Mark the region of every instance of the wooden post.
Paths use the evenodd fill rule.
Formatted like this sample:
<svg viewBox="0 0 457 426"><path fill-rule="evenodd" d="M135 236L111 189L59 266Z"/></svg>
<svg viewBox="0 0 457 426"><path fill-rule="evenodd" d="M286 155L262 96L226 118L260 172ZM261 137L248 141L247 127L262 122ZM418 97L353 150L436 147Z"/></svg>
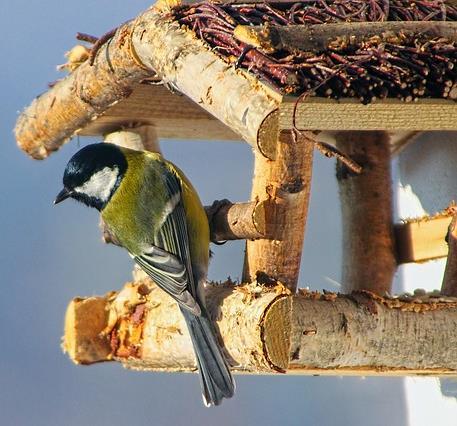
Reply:
<svg viewBox="0 0 457 426"><path fill-rule="evenodd" d="M344 165L337 164L337 177L339 185L342 214L343 240L343 270L342 279L344 290L348 293L355 290L368 290L381 295L390 292L392 280L396 265L394 250L392 219L392 192L390 168L390 153L389 138L386 132L377 131L365 132L341 132L336 135L337 147L363 167L362 174L354 175Z"/></svg>
<svg viewBox="0 0 457 426"><path fill-rule="evenodd" d="M133 127L125 128L121 130L109 133L104 136L104 141L115 144L120 146L137 150L145 150L153 152L161 152L155 127L151 125L141 125Z"/></svg>
<svg viewBox="0 0 457 426"><path fill-rule="evenodd" d="M447 240L449 249L448 254L446 266L442 286L441 293L448 296L457 296L457 215L454 215L448 229Z"/></svg>
<svg viewBox="0 0 457 426"><path fill-rule="evenodd" d="M272 216L275 233L275 240L264 240L247 241L243 278L243 282L249 282L255 279L261 280L263 278L277 280L287 286L291 291L295 292L297 285L308 208L311 180L313 153L313 144L308 135L296 134L292 131L284 131L279 133L274 160L270 160L256 150L255 155L254 178L252 192L252 200L259 202L269 202L273 205L284 205L281 211L276 210Z"/></svg>

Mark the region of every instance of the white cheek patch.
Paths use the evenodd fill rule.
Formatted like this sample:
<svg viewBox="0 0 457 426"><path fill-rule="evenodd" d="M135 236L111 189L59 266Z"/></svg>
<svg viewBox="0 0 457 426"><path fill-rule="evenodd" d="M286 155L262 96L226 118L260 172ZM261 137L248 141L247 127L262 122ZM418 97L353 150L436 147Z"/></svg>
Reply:
<svg viewBox="0 0 457 426"><path fill-rule="evenodd" d="M106 202L110 196L119 174L119 170L118 167L110 168L105 166L105 168L91 176L91 178L82 185L75 188L75 191L98 199L104 202Z"/></svg>

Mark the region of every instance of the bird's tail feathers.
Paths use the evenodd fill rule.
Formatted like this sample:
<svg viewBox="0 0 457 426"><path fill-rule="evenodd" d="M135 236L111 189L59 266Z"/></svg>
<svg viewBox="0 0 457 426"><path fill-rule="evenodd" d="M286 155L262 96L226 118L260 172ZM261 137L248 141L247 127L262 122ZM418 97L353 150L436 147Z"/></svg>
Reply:
<svg viewBox="0 0 457 426"><path fill-rule="evenodd" d="M223 398L228 398L232 397L234 393L235 385L227 364L216 339L211 321L207 318L207 314L203 311L201 316L197 316L193 315L187 311L182 310L188 326L198 364L204 402L208 406L221 404Z"/></svg>

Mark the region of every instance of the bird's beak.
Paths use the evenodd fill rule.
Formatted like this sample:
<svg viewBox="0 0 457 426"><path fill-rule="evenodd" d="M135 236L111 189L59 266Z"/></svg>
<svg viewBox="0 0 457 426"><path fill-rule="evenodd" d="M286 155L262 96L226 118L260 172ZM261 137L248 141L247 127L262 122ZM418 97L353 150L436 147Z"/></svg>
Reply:
<svg viewBox="0 0 457 426"><path fill-rule="evenodd" d="M57 204L63 201L71 196L71 191L69 191L65 188L63 188L58 194L54 201L54 204Z"/></svg>

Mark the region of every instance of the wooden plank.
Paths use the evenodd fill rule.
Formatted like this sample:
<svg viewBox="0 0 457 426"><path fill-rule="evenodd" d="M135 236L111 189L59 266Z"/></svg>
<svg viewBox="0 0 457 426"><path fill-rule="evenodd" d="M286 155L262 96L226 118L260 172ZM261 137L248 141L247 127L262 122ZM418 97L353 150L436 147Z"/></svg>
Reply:
<svg viewBox="0 0 457 426"><path fill-rule="evenodd" d="M172 139L192 139L241 141L241 137L188 98L177 93L173 93L161 85L137 84L131 95L112 106L78 133L84 136L93 136L105 134L120 129L123 125L127 126L136 123L153 125L156 129L159 138Z"/></svg>
<svg viewBox="0 0 457 426"><path fill-rule="evenodd" d="M439 216L438 217L426 218L400 224L396 224L394 228L397 253L397 264L413 262L423 262L429 260L447 256L448 248L445 239L452 216Z"/></svg>
<svg viewBox="0 0 457 426"><path fill-rule="evenodd" d="M364 105L359 100L351 99L334 100L321 98L309 98L298 101L295 118L297 128L311 130L369 130L408 131L457 130L457 103L453 101L433 99L422 99L416 102L406 103L396 99L388 99ZM280 128L284 130L292 129L294 109L297 98L288 97L280 106L279 123Z"/></svg>

